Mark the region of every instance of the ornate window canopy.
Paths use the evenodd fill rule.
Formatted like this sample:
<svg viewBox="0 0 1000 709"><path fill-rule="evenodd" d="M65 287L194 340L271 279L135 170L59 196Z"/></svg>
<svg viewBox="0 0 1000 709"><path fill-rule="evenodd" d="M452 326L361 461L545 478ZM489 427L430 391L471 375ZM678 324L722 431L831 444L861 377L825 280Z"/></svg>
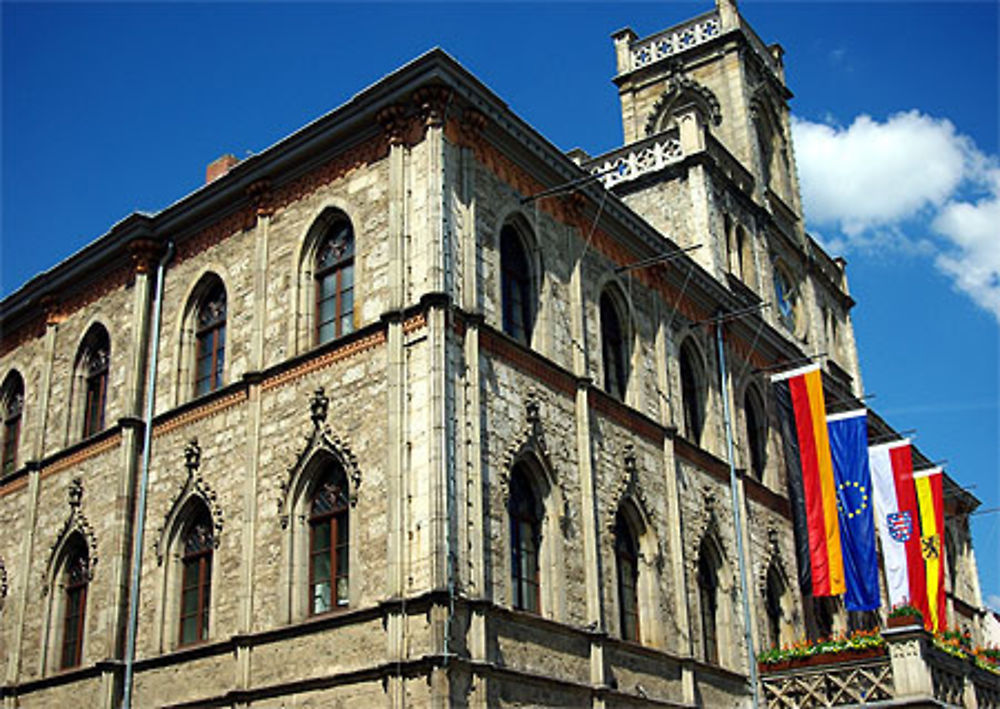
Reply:
<svg viewBox="0 0 1000 709"><path fill-rule="evenodd" d="M185 447L183 454L187 474L158 532L154 547L158 564L162 565L168 547L172 529L177 526L181 516L193 498L198 499L208 511L211 519L211 527L200 534L201 541L217 549L224 522L223 512L218 503L216 493L204 478L200 470L201 462L201 449L196 438L192 439ZM186 549L189 539L185 539L184 544Z"/></svg>

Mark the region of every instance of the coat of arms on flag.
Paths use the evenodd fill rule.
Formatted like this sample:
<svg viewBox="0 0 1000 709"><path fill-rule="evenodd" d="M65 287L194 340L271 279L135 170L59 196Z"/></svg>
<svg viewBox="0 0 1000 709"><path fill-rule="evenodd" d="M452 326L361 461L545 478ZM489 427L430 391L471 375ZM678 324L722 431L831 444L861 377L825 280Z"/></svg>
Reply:
<svg viewBox="0 0 1000 709"><path fill-rule="evenodd" d="M887 524L891 538L895 541L902 543L909 541L912 533L912 518L908 511L889 513L886 518Z"/></svg>
<svg viewBox="0 0 1000 709"><path fill-rule="evenodd" d="M921 547L923 558L929 560L939 558L940 554L939 535L933 534L934 535L924 536L921 539L922 546Z"/></svg>

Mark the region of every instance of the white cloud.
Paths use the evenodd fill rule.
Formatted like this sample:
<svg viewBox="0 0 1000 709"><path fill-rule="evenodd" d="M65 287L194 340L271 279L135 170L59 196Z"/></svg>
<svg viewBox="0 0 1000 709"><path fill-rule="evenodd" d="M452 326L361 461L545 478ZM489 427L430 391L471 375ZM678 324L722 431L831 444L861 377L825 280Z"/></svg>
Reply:
<svg viewBox="0 0 1000 709"><path fill-rule="evenodd" d="M985 605L986 605L995 611L1000 612L1000 595L992 594L986 597Z"/></svg>
<svg viewBox="0 0 1000 709"><path fill-rule="evenodd" d="M804 205L809 225L823 228L823 242L843 251L861 251L889 256L900 253L933 258L936 267L951 279L955 286L1000 320L1000 173L996 158L984 155L969 137L959 134L950 121L911 111L892 115L882 123L862 114L848 127L793 118L792 127Z"/></svg>

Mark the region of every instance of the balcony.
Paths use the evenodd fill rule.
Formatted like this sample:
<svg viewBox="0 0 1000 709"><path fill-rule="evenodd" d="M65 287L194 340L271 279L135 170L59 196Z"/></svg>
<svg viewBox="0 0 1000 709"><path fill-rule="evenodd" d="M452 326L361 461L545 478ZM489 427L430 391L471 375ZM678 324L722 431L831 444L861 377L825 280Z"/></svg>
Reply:
<svg viewBox="0 0 1000 709"><path fill-rule="evenodd" d="M763 704L769 709L810 709L818 707L854 706L878 703L883 706L957 706L975 709L995 709L1000 706L1000 674L979 666L973 658L959 650L946 648L919 625L883 630L884 647L799 658L781 663L760 664Z"/></svg>

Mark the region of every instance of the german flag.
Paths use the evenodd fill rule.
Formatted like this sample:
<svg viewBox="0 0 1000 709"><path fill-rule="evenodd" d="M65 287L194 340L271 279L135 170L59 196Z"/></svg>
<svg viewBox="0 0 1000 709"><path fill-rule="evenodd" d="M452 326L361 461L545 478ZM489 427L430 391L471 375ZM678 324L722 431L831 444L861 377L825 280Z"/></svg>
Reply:
<svg viewBox="0 0 1000 709"><path fill-rule="evenodd" d="M830 596L844 593L846 589L838 516L835 480L829 442L820 367L816 364L771 376L777 398L788 470L788 486L793 515L800 584L804 592L817 596Z"/></svg>

